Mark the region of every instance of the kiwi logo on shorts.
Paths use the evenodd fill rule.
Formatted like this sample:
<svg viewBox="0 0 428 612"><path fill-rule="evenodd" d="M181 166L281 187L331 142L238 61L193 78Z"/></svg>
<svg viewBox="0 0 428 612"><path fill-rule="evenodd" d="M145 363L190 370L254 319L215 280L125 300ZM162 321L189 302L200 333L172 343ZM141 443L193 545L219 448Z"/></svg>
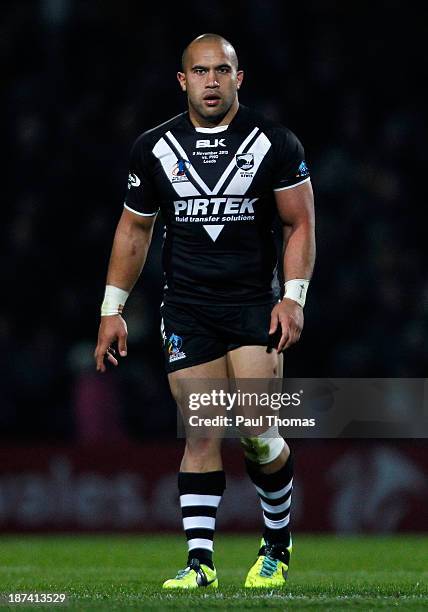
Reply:
<svg viewBox="0 0 428 612"><path fill-rule="evenodd" d="M181 350L182 344L182 338L176 334L172 333L168 341L168 345L169 361L171 363L177 360L185 358L186 354Z"/></svg>

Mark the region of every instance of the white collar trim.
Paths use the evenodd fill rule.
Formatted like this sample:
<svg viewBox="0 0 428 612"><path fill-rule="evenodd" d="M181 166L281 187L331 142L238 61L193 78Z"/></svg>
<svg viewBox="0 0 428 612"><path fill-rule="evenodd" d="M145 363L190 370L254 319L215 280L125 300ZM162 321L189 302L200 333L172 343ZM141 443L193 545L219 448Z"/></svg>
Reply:
<svg viewBox="0 0 428 612"><path fill-rule="evenodd" d="M222 125L220 126L216 126L212 128L204 127L195 127L195 131L202 133L215 133L222 132L228 129L229 125Z"/></svg>

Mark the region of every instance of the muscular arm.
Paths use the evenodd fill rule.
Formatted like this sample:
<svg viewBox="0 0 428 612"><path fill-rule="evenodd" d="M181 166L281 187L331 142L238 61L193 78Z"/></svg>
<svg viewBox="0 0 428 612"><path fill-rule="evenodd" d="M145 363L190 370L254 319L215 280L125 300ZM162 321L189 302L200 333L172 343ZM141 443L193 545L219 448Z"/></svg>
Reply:
<svg viewBox="0 0 428 612"><path fill-rule="evenodd" d="M145 262L152 237L155 216L141 216L124 209L116 230L108 268L107 279L107 284L115 286L130 292L134 286L141 272Z"/></svg>
<svg viewBox="0 0 428 612"><path fill-rule="evenodd" d="M107 284L115 286L128 292L132 290L143 268L151 241L155 216L141 216L124 209L116 230L107 273ZM121 314L114 315L101 317L97 345L94 356L97 370L105 373L104 357L107 356L108 361L117 367L118 361L114 356L115 352L110 345L117 340L119 353L123 358L127 353L126 341L127 337L127 326Z"/></svg>
<svg viewBox="0 0 428 612"><path fill-rule="evenodd" d="M294 278L302 278L310 280L315 262L315 222L313 193L310 181L293 188L274 192L278 213L283 225L284 247L284 256L283 263L285 280L290 280Z"/></svg>
<svg viewBox="0 0 428 612"><path fill-rule="evenodd" d="M285 281L297 278L310 279L312 274L315 260L315 226L314 203L312 188L310 181L293 188L274 192L278 213L283 225L284 249L283 261ZM299 340L303 325L303 310L299 304L293 300L285 298L272 310L270 334L281 332L281 337L277 346L278 352L284 350Z"/></svg>

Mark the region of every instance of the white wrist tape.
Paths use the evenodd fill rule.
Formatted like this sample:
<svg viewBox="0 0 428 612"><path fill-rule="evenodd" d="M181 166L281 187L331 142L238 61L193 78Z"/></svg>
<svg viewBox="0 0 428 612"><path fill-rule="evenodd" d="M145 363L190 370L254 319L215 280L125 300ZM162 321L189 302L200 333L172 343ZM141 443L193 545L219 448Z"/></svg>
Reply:
<svg viewBox="0 0 428 612"><path fill-rule="evenodd" d="M284 298L292 299L298 303L303 308L305 304L307 290L309 285L309 281L305 279L293 279L285 282L285 289Z"/></svg>
<svg viewBox="0 0 428 612"><path fill-rule="evenodd" d="M104 299L101 308L101 316L108 316L120 314L122 313L124 306L129 295L129 292L126 291L114 286L110 285L106 285Z"/></svg>

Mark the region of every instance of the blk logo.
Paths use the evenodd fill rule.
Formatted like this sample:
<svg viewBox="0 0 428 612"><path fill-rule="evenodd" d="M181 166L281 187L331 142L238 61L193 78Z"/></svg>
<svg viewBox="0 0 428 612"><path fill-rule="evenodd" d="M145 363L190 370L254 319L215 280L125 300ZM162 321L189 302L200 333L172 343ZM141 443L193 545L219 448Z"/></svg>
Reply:
<svg viewBox="0 0 428 612"><path fill-rule="evenodd" d="M197 140L196 144L196 148L211 148L226 147L225 139L224 138L218 139L217 138L212 141L208 139L198 140Z"/></svg>

